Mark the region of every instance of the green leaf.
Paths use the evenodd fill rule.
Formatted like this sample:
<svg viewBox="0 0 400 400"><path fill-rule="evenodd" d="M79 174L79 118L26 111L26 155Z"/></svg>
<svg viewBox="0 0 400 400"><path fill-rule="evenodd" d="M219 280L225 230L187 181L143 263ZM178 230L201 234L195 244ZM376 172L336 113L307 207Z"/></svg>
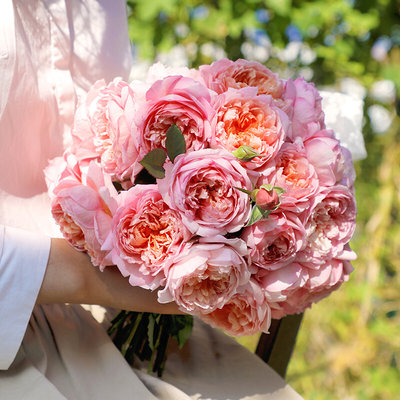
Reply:
<svg viewBox="0 0 400 400"><path fill-rule="evenodd" d="M188 318L186 317L185 325L177 332L177 334L176 338L178 342L178 348L182 348L185 343L189 338L191 334L193 326L193 318Z"/></svg>
<svg viewBox="0 0 400 400"><path fill-rule="evenodd" d="M263 218L267 217L270 213L272 211L267 211L263 210L259 207L256 205L254 205L250 218L248 222L245 226L250 226L258 221Z"/></svg>
<svg viewBox="0 0 400 400"><path fill-rule="evenodd" d="M156 178L161 179L165 177L165 171L163 165L165 161L167 156L164 150L160 148L157 148L152 150L147 154L144 157L140 162L140 163L152 176Z"/></svg>
<svg viewBox="0 0 400 400"><path fill-rule="evenodd" d="M250 161L254 158L257 157L262 157L264 156L260 154L254 150L251 146L244 145L239 147L239 148L232 152L233 155L240 160L245 162Z"/></svg>
<svg viewBox="0 0 400 400"><path fill-rule="evenodd" d="M170 332L171 336L177 340L179 349L180 347L181 349L190 336L192 330L193 324L193 317L189 315L171 315L171 322L172 324Z"/></svg>
<svg viewBox="0 0 400 400"><path fill-rule="evenodd" d="M261 214L262 212L262 217L264 218L268 217L268 216L270 213L278 208L278 206L273 210L264 210L260 208Z"/></svg>
<svg viewBox="0 0 400 400"><path fill-rule="evenodd" d="M154 317L153 314L150 314L149 316L148 329L147 327L148 343L150 348L154 353L154 334L155 322L156 322Z"/></svg>
<svg viewBox="0 0 400 400"><path fill-rule="evenodd" d="M177 125L173 124L169 127L166 133L166 148L168 156L173 163L177 156L186 152L186 146L185 139L181 131Z"/></svg>

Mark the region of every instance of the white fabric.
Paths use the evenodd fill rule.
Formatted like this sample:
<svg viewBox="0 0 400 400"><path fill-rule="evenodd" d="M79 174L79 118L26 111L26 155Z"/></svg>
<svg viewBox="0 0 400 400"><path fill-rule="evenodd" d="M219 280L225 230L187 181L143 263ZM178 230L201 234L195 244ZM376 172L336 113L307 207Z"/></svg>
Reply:
<svg viewBox="0 0 400 400"><path fill-rule="evenodd" d="M121 0L116 1L102 0L14 0L14 10L8 6L12 0L1 0L0 5L0 15L7 23L0 28L11 27L10 32L15 31L14 40L9 39L9 35L0 36L0 52L18 55L11 64L0 61L1 88L8 89L0 92L1 99L0 104L7 103L0 117L0 197L2 192L19 197L28 198L47 191L42 173L49 160L61 154L66 145L70 142L70 131L79 94L83 93L98 79L110 80L117 76L128 79L132 61L126 21L125 2Z"/></svg>
<svg viewBox="0 0 400 400"><path fill-rule="evenodd" d="M110 80L116 76L128 77L131 66L131 54L126 22L125 1L89 0L31 0L27 2L23 0L1 0L0 8L0 224L24 229L35 233L35 237L21 232L21 238L11 232L3 238L7 257L0 259L1 280L0 288L8 288L1 291L0 318L0 366L7 369L21 341L41 283L47 260L40 251L49 247L49 238L39 236L38 232L51 236L60 236L59 232L50 215L50 208L42 171L50 159L61 154L69 140L74 111L80 94L87 90L94 81L103 78ZM40 256L31 257L35 245ZM21 295L26 288L26 297ZM12 324L16 318L18 323ZM2 321L10 321L9 325Z"/></svg>
<svg viewBox="0 0 400 400"><path fill-rule="evenodd" d="M35 309L21 348L10 370L0 373L0 399L15 399L34 400L53 399L92 400L127 399L148 400L156 398L162 400L294 400L302 399L280 377L258 358L239 345L232 339L198 320L195 321L193 333L181 351L171 346L163 381L142 371L135 370L135 375L106 334L92 318L90 314L78 306L45 306Z"/></svg>
<svg viewBox="0 0 400 400"><path fill-rule="evenodd" d="M0 77L1 75L0 83L0 117L1 117L7 101L14 69L15 59L15 44L14 21L14 12L12 2L7 0L2 2L0 6Z"/></svg>
<svg viewBox="0 0 400 400"><path fill-rule="evenodd" d="M16 355L24 334L41 285L47 263L51 240L47 237L0 225L0 339L0 369L7 369Z"/></svg>

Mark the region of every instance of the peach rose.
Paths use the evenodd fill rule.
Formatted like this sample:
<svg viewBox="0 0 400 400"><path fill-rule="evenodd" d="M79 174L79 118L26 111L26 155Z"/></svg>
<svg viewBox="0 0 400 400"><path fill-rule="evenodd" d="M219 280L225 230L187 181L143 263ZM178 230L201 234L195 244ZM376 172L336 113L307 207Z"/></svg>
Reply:
<svg viewBox="0 0 400 400"><path fill-rule="evenodd" d="M222 59L209 65L202 65L199 69L204 80L209 88L219 94L225 92L230 88L238 89L246 87L256 87L259 94L265 94L270 95L277 100L282 97L284 86L283 82L277 75L261 64L257 62L240 59L233 61L226 59Z"/></svg>
<svg viewBox="0 0 400 400"><path fill-rule="evenodd" d="M150 150L160 147L165 149L166 133L168 129L172 124L176 124L182 132L186 143L186 148L188 151L197 150L207 147L211 136L211 126L215 112L211 106L211 96L209 90L199 82L187 77L179 76L169 76L161 80L156 81L146 93L146 101L141 108L136 118L138 129L138 144L141 160Z"/></svg>
<svg viewBox="0 0 400 400"><path fill-rule="evenodd" d="M309 160L301 138L297 138L295 143L284 143L281 148L274 161L275 165L274 171L266 178L262 178L259 183L262 184L270 184L282 188L286 191L281 195L281 200L280 209L300 213L310 206L312 200L320 186L318 176L314 167Z"/></svg>
<svg viewBox="0 0 400 400"><path fill-rule="evenodd" d="M247 284L250 275L245 258L247 251L246 243L240 239L227 239L221 235L216 237L202 238L195 244L181 253L168 270L165 288L159 292L159 301L163 303L175 301L181 310L192 314L209 313L224 306L236 292L240 286Z"/></svg>
<svg viewBox="0 0 400 400"><path fill-rule="evenodd" d="M179 214L175 211L170 209L163 200L156 185L136 185L127 191L121 192L118 197L118 207L113 218L111 236L108 246L111 251L113 261L118 267L124 276L129 276L130 283L134 286L139 286L153 290L162 284L165 279L165 270L174 260L185 244L191 237L190 233L181 222Z"/></svg>
<svg viewBox="0 0 400 400"><path fill-rule="evenodd" d="M284 96L285 110L289 112L289 116L292 121L291 139L292 137L293 141L296 137L300 137L304 140L311 136L316 132L325 128L324 117L321 104L322 99L313 83L309 83L302 78L299 78L294 81L290 79L286 82Z"/></svg>
<svg viewBox="0 0 400 400"><path fill-rule="evenodd" d="M105 266L113 264L107 250L105 252L102 247L111 229L112 215L116 207L115 198L117 194L108 175L104 175L100 167L93 161L87 166L81 167L75 157L66 153L65 160L65 168L61 172L59 181L53 185L51 194L52 200L52 213L66 240L78 250L88 252L94 265L99 266L102 270Z"/></svg>
<svg viewBox="0 0 400 400"><path fill-rule="evenodd" d="M307 239L307 245L302 252L297 255L298 259L304 262L314 262L318 263L322 259L333 258L338 256L343 250L346 244L350 241L355 229L356 214L357 212L354 194L347 187L340 185L322 189L315 198L312 206L308 212L309 216L306 223Z"/></svg>
<svg viewBox="0 0 400 400"><path fill-rule="evenodd" d="M311 307L312 304L321 300L340 287L342 283L348 280L349 275L353 269L349 261L338 258L325 261L319 265L309 269L308 264L298 263L293 263L281 269L274 271L266 271L261 279L261 284L271 307L272 317L278 319L290 314L301 313L307 308Z"/></svg>
<svg viewBox="0 0 400 400"><path fill-rule="evenodd" d="M271 103L271 97L267 96L257 96L257 92L256 88L245 88L240 90L234 89L229 89L216 100L215 107L217 112L215 133L212 143L212 147L217 148L222 147L231 152L244 145L252 147L256 152L262 155L262 157L256 157L250 162L245 163L246 168L258 170L271 160L277 153L282 145L289 127L289 121L285 113Z"/></svg>
<svg viewBox="0 0 400 400"><path fill-rule="evenodd" d="M201 318L208 323L222 329L229 334L235 336L253 335L261 331L268 332L271 322L271 311L269 305L263 292L259 286L255 281L250 280L246 286L239 292L234 295L229 302L225 304L223 308L217 309L211 313L201 315Z"/></svg>
<svg viewBox="0 0 400 400"><path fill-rule="evenodd" d="M104 170L114 178L120 180L130 179L132 173L137 173L140 169L137 163L138 154L134 138L136 134L136 128L134 120L140 100L131 87L126 82L116 79L107 85L102 81L96 82L82 100L76 112L72 134L73 141L72 152L82 159L98 159Z"/></svg>
<svg viewBox="0 0 400 400"><path fill-rule="evenodd" d="M241 236L246 242L249 248L249 253L252 263L258 267L270 270L280 268L291 262L295 257L297 252L303 248L306 244L306 232L299 218L293 213L287 212L283 213L278 211L273 213L250 226L245 228Z"/></svg>
<svg viewBox="0 0 400 400"><path fill-rule="evenodd" d="M252 190L252 184L245 170L234 156L222 149L214 150L210 148L179 155L175 160L174 164L170 163L165 165L166 174L164 179L158 181L159 188L165 202L180 214L183 224L194 234L202 236L212 236L239 231L247 222L250 216L251 210L250 200L248 195L240 191L236 187L248 190Z"/></svg>

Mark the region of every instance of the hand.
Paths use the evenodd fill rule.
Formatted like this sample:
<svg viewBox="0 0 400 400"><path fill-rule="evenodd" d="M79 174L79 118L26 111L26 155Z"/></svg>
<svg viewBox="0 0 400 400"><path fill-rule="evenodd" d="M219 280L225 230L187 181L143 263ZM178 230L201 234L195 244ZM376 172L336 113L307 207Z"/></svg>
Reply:
<svg viewBox="0 0 400 400"><path fill-rule="evenodd" d="M44 278L37 300L38 304L52 303L98 304L104 306L134 311L170 314L182 314L175 303L161 304L157 302L157 291L146 290L138 287L132 287L115 266L108 267L102 272L91 264L90 259L87 255L74 249L63 239L52 239L51 248L47 267Z"/></svg>

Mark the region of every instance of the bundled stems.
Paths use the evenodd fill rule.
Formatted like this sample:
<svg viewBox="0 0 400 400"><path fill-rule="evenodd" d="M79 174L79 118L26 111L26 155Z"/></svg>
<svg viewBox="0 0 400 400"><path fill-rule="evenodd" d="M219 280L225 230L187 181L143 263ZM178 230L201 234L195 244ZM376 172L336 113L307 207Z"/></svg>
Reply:
<svg viewBox="0 0 400 400"><path fill-rule="evenodd" d="M114 343L124 356L128 363L133 364L136 356L142 361L148 361L148 372L154 372L161 377L166 363L167 349L170 337L174 337L178 342L179 347L182 347L190 335L193 323L192 316L153 314L155 313L132 312L123 310L111 321L111 325L108 332Z"/></svg>

